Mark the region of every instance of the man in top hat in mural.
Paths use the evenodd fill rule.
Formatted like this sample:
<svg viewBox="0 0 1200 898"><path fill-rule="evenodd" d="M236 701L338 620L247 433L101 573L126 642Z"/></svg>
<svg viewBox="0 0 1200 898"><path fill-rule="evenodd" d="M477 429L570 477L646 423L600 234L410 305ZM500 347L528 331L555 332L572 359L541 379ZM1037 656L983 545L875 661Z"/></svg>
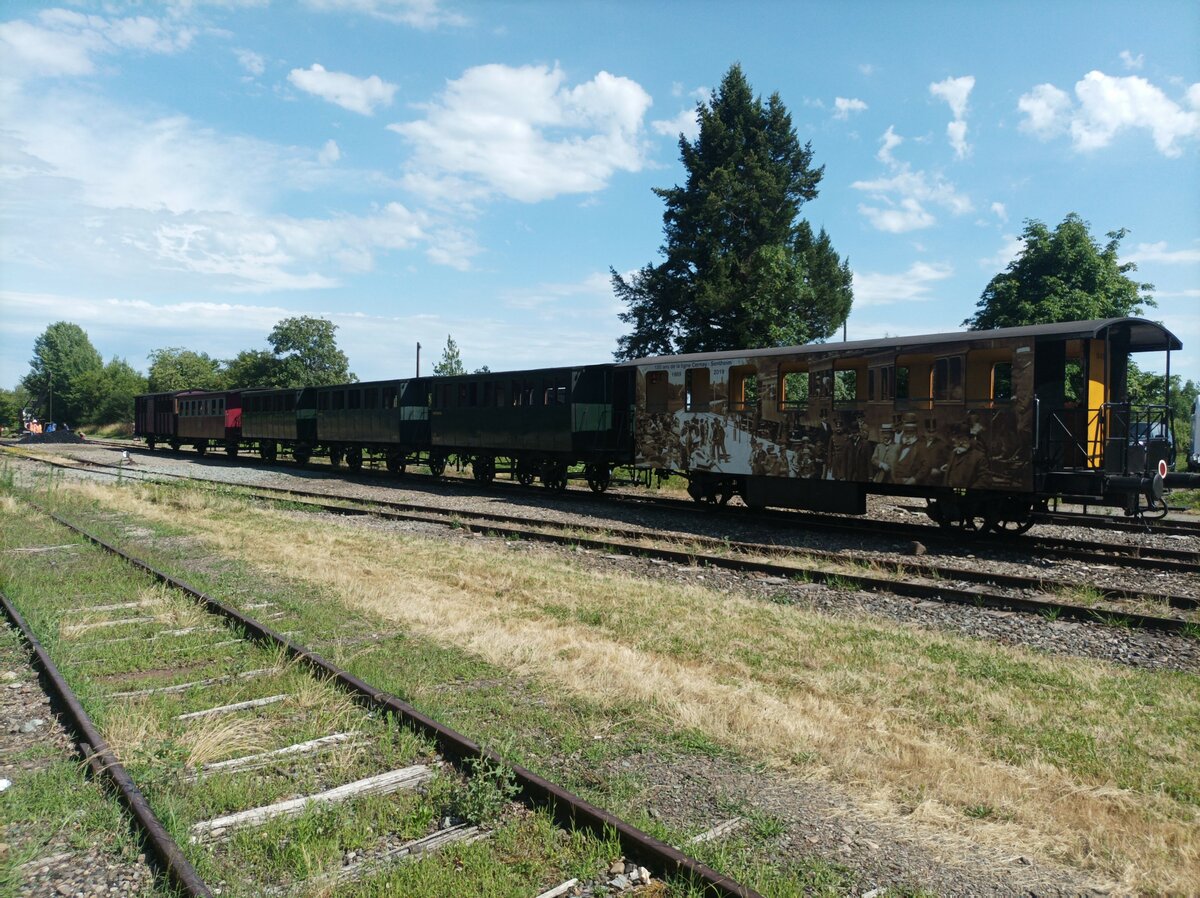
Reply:
<svg viewBox="0 0 1200 898"><path fill-rule="evenodd" d="M875 445L870 460L871 479L875 482L880 483L891 482L891 476L898 448L895 438L894 426L890 423L881 424L879 442Z"/></svg>
<svg viewBox="0 0 1200 898"><path fill-rule="evenodd" d="M914 485L923 481L928 475L928 470L924 464L924 456L917 428L917 416L912 411L904 414L902 421L902 428L893 467L892 483Z"/></svg>

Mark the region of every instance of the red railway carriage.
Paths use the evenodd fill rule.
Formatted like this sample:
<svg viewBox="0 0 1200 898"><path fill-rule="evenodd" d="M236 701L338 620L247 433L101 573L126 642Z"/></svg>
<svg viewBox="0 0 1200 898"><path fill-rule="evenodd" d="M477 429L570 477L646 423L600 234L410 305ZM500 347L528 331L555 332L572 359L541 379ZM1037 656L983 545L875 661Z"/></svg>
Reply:
<svg viewBox="0 0 1200 898"><path fill-rule="evenodd" d="M236 455L241 441L242 413L242 394L240 390L226 391L191 391L178 393L175 398L178 410L176 438L171 447L178 450L180 444L191 443L199 454L204 454L211 444L223 447L230 456Z"/></svg>

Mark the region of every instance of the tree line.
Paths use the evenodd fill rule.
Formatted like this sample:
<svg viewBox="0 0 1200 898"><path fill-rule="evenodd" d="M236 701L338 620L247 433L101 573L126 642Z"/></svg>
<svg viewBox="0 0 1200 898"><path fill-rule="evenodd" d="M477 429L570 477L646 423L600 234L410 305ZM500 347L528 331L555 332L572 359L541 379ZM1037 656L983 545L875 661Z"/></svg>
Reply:
<svg viewBox="0 0 1200 898"><path fill-rule="evenodd" d="M206 353L180 347L167 347L151 351L148 375L137 371L124 359L114 358L106 365L80 325L64 321L51 324L35 341L29 371L13 390L0 390L0 422L6 429L19 426L23 409L44 420L91 426L133 421L134 397L140 393L185 390L219 390L258 387L307 386L354 381L347 357L336 345L334 324L325 319L301 316L280 320L266 338L271 350L244 350L230 360L213 359Z"/></svg>

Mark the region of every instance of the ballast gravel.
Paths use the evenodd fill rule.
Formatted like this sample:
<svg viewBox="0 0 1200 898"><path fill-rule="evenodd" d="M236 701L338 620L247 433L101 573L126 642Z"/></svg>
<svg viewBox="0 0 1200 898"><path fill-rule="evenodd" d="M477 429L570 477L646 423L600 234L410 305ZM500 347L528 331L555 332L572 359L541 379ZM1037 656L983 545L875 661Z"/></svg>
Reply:
<svg viewBox="0 0 1200 898"><path fill-rule="evenodd" d="M54 898L148 896L156 894L153 873L141 854L134 860L124 860L102 844L79 845L75 827L68 821L54 821L48 828L25 825L0 826L0 871L11 861L16 861L13 880L18 895ZM27 781L59 759L79 760L72 742L41 687L16 631L6 624L0 634L0 720L7 725L0 725L0 778L11 783L0 799L16 793Z"/></svg>

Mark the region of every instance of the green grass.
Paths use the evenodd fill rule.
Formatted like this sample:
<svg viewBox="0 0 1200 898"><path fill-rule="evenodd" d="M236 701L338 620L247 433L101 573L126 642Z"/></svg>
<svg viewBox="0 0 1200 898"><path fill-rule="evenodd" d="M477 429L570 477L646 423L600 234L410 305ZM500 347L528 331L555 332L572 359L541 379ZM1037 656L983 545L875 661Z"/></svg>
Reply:
<svg viewBox="0 0 1200 898"><path fill-rule="evenodd" d="M359 644L349 641L390 628L385 621L351 610L308 584L260 576L245 560L221 558L218 564L203 546L186 539L187 528L124 520L89 502L77 503L67 493L54 497L68 517L86 516L85 527L120 544L137 535L136 553L234 605L270 601L288 616L271 624L277 630L301 630L298 640L485 745L503 745L505 758L539 771L590 800L632 820L648 823L646 782L613 773L624 759L650 750L666 757L712 757L729 753L698 730L675 731L649 722L637 704L615 702L603 707L517 679L462 652L396 632ZM561 868L564 878L595 875L583 857L617 856L578 834L568 835L552 828L537 836L545 822L536 814L521 827L506 823L489 843L463 847L385 875L377 882L356 887L355 894L445 894L445 876L462 877L461 866L487 884L481 894L528 894L531 879L518 875L526 862L515 852L503 876L483 871L505 848L540 841L543 869ZM283 787L242 777L232 786L205 783L190 796L180 795L171 775L151 774L148 761L133 774L151 778L147 791L175 834L182 836L192 821L269 801ZM736 878L760 879L767 895L804 895L812 883L847 883L818 858L779 870L770 861L775 839L766 828L741 838L722 871ZM349 843L347 833L317 814L314 839L302 855L270 849L275 839L249 836L228 846L244 865L266 880L281 881L324 866ZM120 670L154 669L158 650L145 640L129 644L128 657L118 660L94 649L55 643L52 649L70 656L77 686L93 701L103 701L94 676ZM88 562L71 572L92 604L113 604L133 588L123 564L87 551ZM485 810L498 804L506 790L492 778L475 787L470 780L429 790L449 808ZM192 709L202 701L191 695L183 699L155 697L140 704L161 718L169 709ZM220 632L180 638L179 654L204 657L204 646L227 637ZM222 853L194 858L203 876L220 879L231 875ZM186 503L187 487L171 484L149 488L155 501L168 504ZM34 520L25 537L66 542L60 528ZM228 668L235 653L227 648L216 665L188 671L183 680L197 679ZM49 586L35 571L21 571L22 589L28 597ZM204 692L208 706L241 696L232 688ZM561 766L561 747L579 746L580 763ZM179 758L181 745L159 745L160 755ZM660 826L664 839L680 841L686 833ZM669 894L694 895L688 883L676 883ZM254 694L274 692L276 688L254 680ZM53 630L52 617L35 612L41 626ZM239 660L237 668L264 666L260 661ZM124 634L146 632L132 625ZM0 520L7 531L15 522ZM297 731L287 741L306 737Z"/></svg>

